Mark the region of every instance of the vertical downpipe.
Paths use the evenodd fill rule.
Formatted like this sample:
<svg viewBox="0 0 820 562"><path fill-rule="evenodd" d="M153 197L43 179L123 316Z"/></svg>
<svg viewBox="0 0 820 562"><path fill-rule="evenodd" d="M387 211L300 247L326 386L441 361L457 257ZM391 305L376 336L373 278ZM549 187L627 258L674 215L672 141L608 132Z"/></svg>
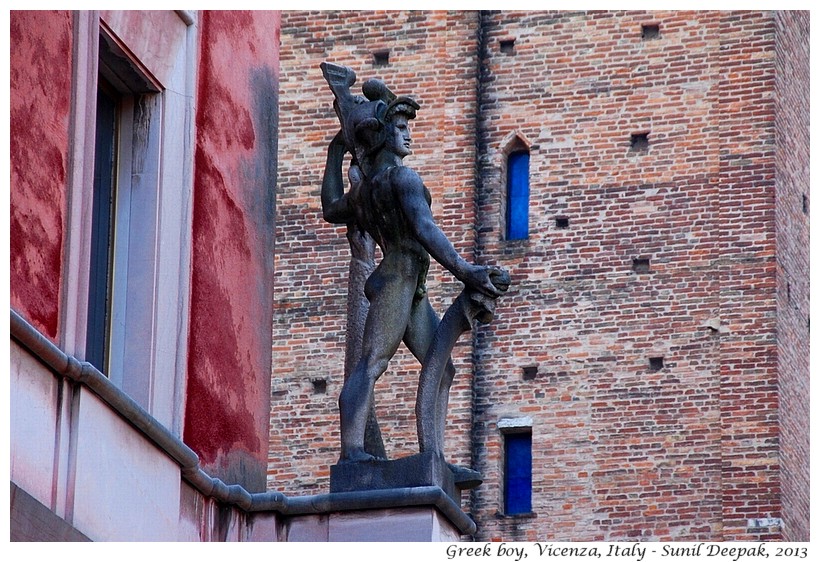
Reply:
<svg viewBox="0 0 820 562"><path fill-rule="evenodd" d="M475 69L476 93L474 113L475 117L475 140L474 241L474 259L479 261L483 253L484 247L481 231L482 220L481 209L486 196L483 178L483 158L487 151L487 135L484 124L483 106L486 76L489 71L485 63L488 54L485 24L486 20L486 11L478 10L476 17L477 21L476 38L476 65ZM471 451L471 467L481 472L480 464L484 456L483 441L481 434L480 412L477 416L476 406L481 403L482 392L479 380L482 374L480 347L480 329L471 330L472 343L472 355L471 359L473 368L470 441ZM473 488L470 492L468 510L472 513L476 513L479 499L478 488Z"/></svg>

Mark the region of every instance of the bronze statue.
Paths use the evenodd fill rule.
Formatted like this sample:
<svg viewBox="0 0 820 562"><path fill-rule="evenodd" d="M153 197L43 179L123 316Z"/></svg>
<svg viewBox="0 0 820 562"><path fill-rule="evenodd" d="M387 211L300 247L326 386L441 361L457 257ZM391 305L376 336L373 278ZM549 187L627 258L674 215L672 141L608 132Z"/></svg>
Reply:
<svg viewBox="0 0 820 562"><path fill-rule="evenodd" d="M357 78L352 69L324 62L321 69L335 96L334 106L342 128L330 143L322 188L323 218L332 223L348 225L352 251L365 256L368 236L381 248L383 259L367 278L364 291L369 304L354 367L350 371L339 398L342 449L340 462L368 461L380 456L377 447L365 445L369 416L372 420L374 385L403 341L422 365L416 409L420 451L442 452L449 389L455 372L449 356L459 335L470 328L474 318L487 323L492 317L494 302L509 286L509 275L499 268L468 263L458 253L432 218L430 193L416 172L402 163L411 152L410 123L420 106L410 97L397 97L379 80L369 80L362 86L363 96L353 96L349 90ZM431 256L466 286L441 321L429 302L425 284ZM346 151L353 155L348 174L350 189L345 192L341 171ZM473 471L451 467L456 473Z"/></svg>

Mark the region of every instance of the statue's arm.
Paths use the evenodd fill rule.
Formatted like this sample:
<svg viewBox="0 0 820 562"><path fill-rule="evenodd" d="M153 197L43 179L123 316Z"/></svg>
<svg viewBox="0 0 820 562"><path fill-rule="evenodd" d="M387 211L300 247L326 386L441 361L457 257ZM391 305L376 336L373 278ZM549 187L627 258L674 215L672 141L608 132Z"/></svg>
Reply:
<svg viewBox="0 0 820 562"><path fill-rule="evenodd" d="M393 187L396 191L403 211L409 221L418 240L433 258L469 287L493 297L501 296L502 292L491 282L490 273L493 268L471 264L462 258L440 228L435 224L430 207L424 193L425 189L422 181L416 172L406 167L399 167L393 175Z"/></svg>
<svg viewBox="0 0 820 562"><path fill-rule="evenodd" d="M326 221L335 224L343 224L349 222L353 216L349 206L349 201L344 191L342 168L346 148L341 130L331 142L328 148L327 160L322 183L321 197L323 216Z"/></svg>

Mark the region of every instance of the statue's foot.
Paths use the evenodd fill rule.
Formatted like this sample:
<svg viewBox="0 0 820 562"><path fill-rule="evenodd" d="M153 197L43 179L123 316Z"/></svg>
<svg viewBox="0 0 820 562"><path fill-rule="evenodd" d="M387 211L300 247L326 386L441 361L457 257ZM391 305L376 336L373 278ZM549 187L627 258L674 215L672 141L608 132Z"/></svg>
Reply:
<svg viewBox="0 0 820 562"><path fill-rule="evenodd" d="M346 453L343 453L339 461L340 465L342 463L363 462L379 460L378 458L366 452L363 448L361 449L356 448Z"/></svg>
<svg viewBox="0 0 820 562"><path fill-rule="evenodd" d="M455 486L459 489L470 489L478 487L483 482L483 478L479 472L468 468L455 465L448 463L448 466L453 473Z"/></svg>

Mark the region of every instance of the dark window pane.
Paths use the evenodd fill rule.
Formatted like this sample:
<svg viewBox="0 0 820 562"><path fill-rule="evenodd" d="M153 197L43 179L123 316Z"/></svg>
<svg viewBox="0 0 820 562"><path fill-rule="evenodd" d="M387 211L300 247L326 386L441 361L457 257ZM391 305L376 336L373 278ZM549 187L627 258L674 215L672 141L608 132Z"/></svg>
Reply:
<svg viewBox="0 0 820 562"><path fill-rule="evenodd" d="M511 514L530 513L532 509L531 503L532 481L532 442L531 433L505 434L505 514Z"/></svg>
<svg viewBox="0 0 820 562"><path fill-rule="evenodd" d="M114 174L115 170L117 106L117 99L100 88L97 98L96 130L91 241L87 332L86 339L86 360L103 372L107 371L106 358L110 304L111 248L113 232L113 203L115 188Z"/></svg>
<svg viewBox="0 0 820 562"><path fill-rule="evenodd" d="M528 235L529 191L529 152L517 152L509 155L507 165L507 240L527 239Z"/></svg>

